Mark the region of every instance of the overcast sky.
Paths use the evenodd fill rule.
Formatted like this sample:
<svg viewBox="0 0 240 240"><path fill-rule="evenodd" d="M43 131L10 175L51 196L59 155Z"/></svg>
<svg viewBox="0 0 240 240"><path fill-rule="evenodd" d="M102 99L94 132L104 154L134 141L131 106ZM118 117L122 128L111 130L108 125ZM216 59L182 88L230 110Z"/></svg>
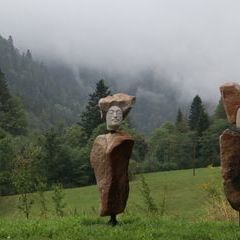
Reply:
<svg viewBox="0 0 240 240"><path fill-rule="evenodd" d="M180 83L184 93L188 96L198 93L205 98L212 99L218 99L218 86L225 82L240 82L240 0L125 0L0 0L0 34L5 37L12 35L17 48L24 51L29 47L35 57L54 60L59 59L71 66L83 65L102 70L122 72L131 74L150 67L160 74L165 71L173 83Z"/></svg>

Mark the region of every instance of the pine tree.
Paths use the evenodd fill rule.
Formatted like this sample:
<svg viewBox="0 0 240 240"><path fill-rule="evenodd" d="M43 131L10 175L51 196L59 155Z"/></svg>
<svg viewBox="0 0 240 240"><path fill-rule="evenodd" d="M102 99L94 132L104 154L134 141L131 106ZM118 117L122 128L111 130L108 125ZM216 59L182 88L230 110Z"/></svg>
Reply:
<svg viewBox="0 0 240 240"><path fill-rule="evenodd" d="M10 35L8 39L8 42L11 47L13 47L14 46L13 41L13 39L11 35Z"/></svg>
<svg viewBox="0 0 240 240"><path fill-rule="evenodd" d="M3 73L3 71L2 73L0 68L0 117L1 115L1 111L5 111L6 109L6 104L9 100L11 98L10 94L5 77Z"/></svg>
<svg viewBox="0 0 240 240"><path fill-rule="evenodd" d="M6 111L5 111L2 119L1 120L2 124L0 124L2 128L13 135L25 135L27 132L27 122L25 112L23 108L22 104L19 98L15 97L11 97L6 104Z"/></svg>
<svg viewBox="0 0 240 240"><path fill-rule="evenodd" d="M14 135L22 135L26 133L27 122L26 119L25 113L19 99L15 97L12 97L9 91L4 75L0 69L0 127L6 131Z"/></svg>
<svg viewBox="0 0 240 240"><path fill-rule="evenodd" d="M98 101L102 98L107 96L110 95L110 91L108 86L105 85L104 80L100 80L100 81L96 83L96 87L95 91L91 94L89 96L89 100L85 110L81 115L81 119L79 124L82 126L86 133L89 138L92 132L97 126L103 122L102 118L101 120L100 110L98 106Z"/></svg>
<svg viewBox="0 0 240 240"><path fill-rule="evenodd" d="M27 58L31 60L32 60L32 55L30 50L28 48L26 55Z"/></svg>
<svg viewBox="0 0 240 240"><path fill-rule="evenodd" d="M207 112L206 112L201 99L197 94L194 98L192 103L191 106L189 118L189 126L191 130L193 130L197 131L199 137L200 135L201 137L202 132L205 130L209 127L209 118Z"/></svg>
<svg viewBox="0 0 240 240"><path fill-rule="evenodd" d="M203 131L205 131L207 128L208 130L209 124L210 126L209 117L204 108L205 107L203 107L200 114L198 123L197 132L198 130L198 135L201 136Z"/></svg>
<svg viewBox="0 0 240 240"><path fill-rule="evenodd" d="M189 119L189 126L191 130L196 130L198 128L199 120L202 110L203 106L202 108L202 102L201 98L197 95L196 95L193 100L192 104L191 105Z"/></svg>

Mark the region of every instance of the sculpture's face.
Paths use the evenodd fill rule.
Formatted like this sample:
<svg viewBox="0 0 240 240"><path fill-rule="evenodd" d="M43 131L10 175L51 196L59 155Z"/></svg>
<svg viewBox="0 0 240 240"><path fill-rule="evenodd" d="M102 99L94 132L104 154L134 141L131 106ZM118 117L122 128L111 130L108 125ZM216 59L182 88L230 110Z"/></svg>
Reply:
<svg viewBox="0 0 240 240"><path fill-rule="evenodd" d="M110 107L106 115L106 119L107 127L108 130L117 130L120 126L121 123L123 119L123 113L121 109L117 106L113 106L111 107Z"/></svg>

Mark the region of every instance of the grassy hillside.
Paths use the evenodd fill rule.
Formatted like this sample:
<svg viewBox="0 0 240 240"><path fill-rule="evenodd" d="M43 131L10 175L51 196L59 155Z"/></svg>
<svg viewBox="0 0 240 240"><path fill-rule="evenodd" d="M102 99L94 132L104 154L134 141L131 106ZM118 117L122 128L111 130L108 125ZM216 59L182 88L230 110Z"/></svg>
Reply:
<svg viewBox="0 0 240 240"><path fill-rule="evenodd" d="M207 193L201 187L211 182L219 186L221 185L220 168L207 168L205 169L196 169L196 176L192 176L192 170L183 170L164 172L145 174L145 178L150 187L152 196L158 206L161 206L163 199L164 189L166 189L165 195L166 199L166 215L171 216L179 216L182 218L194 219L199 217L204 216ZM66 214L70 214L76 212L80 215L86 214L96 216L98 215L99 203L99 194L96 186L91 186L87 187L83 187L74 189L65 189L65 202L67 203ZM127 208L127 212L134 214L142 214L139 206L143 206L142 198L139 190L140 184L139 178L137 176L136 180L132 181L130 187L130 194ZM2 219L4 217L9 218L15 218L20 216L17 206L18 196L0 197L0 215ZM37 194L34 194L35 202L33 206L32 216L39 216L38 203ZM52 192L47 192L48 206L50 215L54 215L51 198L52 196Z"/></svg>

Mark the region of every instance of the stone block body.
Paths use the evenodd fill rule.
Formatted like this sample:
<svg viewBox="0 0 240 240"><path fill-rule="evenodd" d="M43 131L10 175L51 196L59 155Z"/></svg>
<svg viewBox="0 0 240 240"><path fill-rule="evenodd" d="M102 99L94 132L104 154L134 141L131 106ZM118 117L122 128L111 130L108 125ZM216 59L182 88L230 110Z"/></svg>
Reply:
<svg viewBox="0 0 240 240"><path fill-rule="evenodd" d="M128 169L129 161L134 143L133 139L126 133L120 132L116 132L98 136L94 141L90 158L92 168L93 167L96 178L97 183L101 196L101 207L100 216L107 216L116 215L123 212L126 206L127 201L129 193L129 188Z"/></svg>
<svg viewBox="0 0 240 240"><path fill-rule="evenodd" d="M240 133L229 129L226 129L220 137L220 146L221 166L222 176L223 178L224 190L227 198L229 202L234 209L238 211L240 210Z"/></svg>

